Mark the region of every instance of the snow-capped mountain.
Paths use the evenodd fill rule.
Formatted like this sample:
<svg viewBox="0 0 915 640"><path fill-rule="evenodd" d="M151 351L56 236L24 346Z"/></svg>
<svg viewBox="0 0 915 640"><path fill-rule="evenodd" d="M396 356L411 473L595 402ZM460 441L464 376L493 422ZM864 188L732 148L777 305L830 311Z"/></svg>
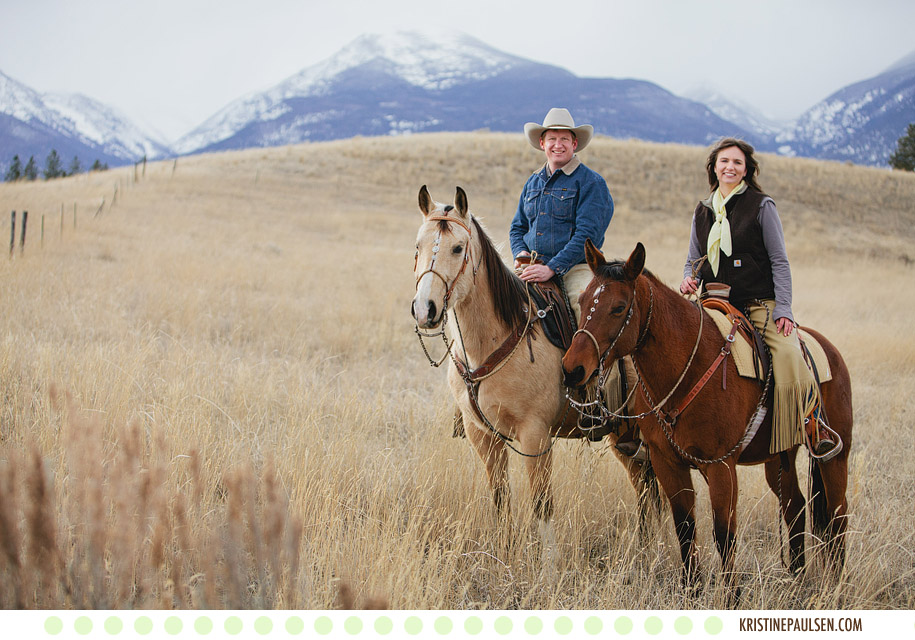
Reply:
<svg viewBox="0 0 915 640"><path fill-rule="evenodd" d="M705 85L696 87L684 93L683 97L704 104L713 112L726 121L731 122L748 131L756 132L762 138L770 138L774 140L775 136L787 129L794 126L794 122L783 122L775 120L766 116L754 106L742 101L727 96L711 86Z"/></svg>
<svg viewBox="0 0 915 640"><path fill-rule="evenodd" d="M146 156L151 159L169 155L170 151L167 145L161 142L161 138L142 129L116 110L97 101L80 94L45 94L45 104L63 117L65 123L72 123L72 134L88 144L97 146L109 154L132 161Z"/></svg>
<svg viewBox="0 0 915 640"><path fill-rule="evenodd" d="M133 162L145 156L152 158L170 155L170 149L156 135L146 132L114 109L81 94L42 94L0 72L0 162L5 166L15 154L24 162L32 155L40 165L52 148L56 150L65 162L75 155L87 168L95 159L114 165Z"/></svg>
<svg viewBox="0 0 915 640"><path fill-rule="evenodd" d="M489 130L519 132L525 122L539 120L552 106L567 106L578 121L592 123L597 134L662 142L705 145L724 135L742 137L764 151L884 166L906 128L915 118L915 52L874 78L845 87L810 109L794 124L771 122L752 107L707 88L679 97L652 83L635 79L581 78L566 70L501 52L465 34L400 33L361 36L328 59L305 69L266 91L250 94L232 102L169 148L161 136L144 130L111 108L82 95L41 94L0 73L0 171L4 171L15 153L24 162L31 155L40 163L55 148L65 164L75 156L87 167L96 159L114 165L172 155L364 136L398 135L416 132Z"/></svg>
<svg viewBox="0 0 915 640"><path fill-rule="evenodd" d="M890 155L896 148L898 139L905 134L908 124L915 121L915 51L879 75L841 89L808 110L800 117L795 127L777 135L778 153L848 161L861 164L886 166Z"/></svg>
<svg viewBox="0 0 915 640"><path fill-rule="evenodd" d="M512 69L529 65L526 60L500 52L462 34L441 34L435 37L414 33L398 32L384 36L369 34L361 36L330 58L305 69L265 92L248 95L232 103L175 143L174 148L180 153L213 147L254 126L262 133L264 145L281 144L287 135L290 143L313 139L311 132L329 119L337 118L346 112L344 105L309 114L295 107L298 100L323 98L331 102L335 94L346 89L346 81L365 82L364 90L384 98L379 92L390 85L383 78L396 79L416 90L441 91L472 82L485 80ZM417 124L420 129L437 124L434 117L427 117ZM277 131L269 133L264 123L283 121ZM390 120L395 128L407 128L406 122ZM394 107L396 95L381 103Z"/></svg>
<svg viewBox="0 0 915 640"><path fill-rule="evenodd" d="M542 118L559 96L579 121L592 123L597 133L650 140L705 144L726 132L753 138L757 134L722 120L703 105L675 96L653 83L636 80L581 78L561 68L506 54L464 34L432 35L408 32L383 35L363 35L327 60L307 68L267 91L249 95L233 102L172 146L179 153L232 149L342 138L430 131L461 131L483 129L519 132L525 122Z"/></svg>

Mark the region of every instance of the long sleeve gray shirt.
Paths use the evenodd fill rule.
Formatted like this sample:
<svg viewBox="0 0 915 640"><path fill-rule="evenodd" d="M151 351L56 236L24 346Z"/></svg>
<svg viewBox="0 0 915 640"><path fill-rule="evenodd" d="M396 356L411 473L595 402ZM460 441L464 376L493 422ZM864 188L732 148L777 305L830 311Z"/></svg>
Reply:
<svg viewBox="0 0 915 640"><path fill-rule="evenodd" d="M776 303L773 320L784 317L794 322L792 311L792 280L782 225L774 201L767 196L761 203L757 217L762 230L763 239L771 264ZM699 246L696 229L695 217L692 221L688 256L683 270L684 278L692 276L692 265L706 254L706 248Z"/></svg>

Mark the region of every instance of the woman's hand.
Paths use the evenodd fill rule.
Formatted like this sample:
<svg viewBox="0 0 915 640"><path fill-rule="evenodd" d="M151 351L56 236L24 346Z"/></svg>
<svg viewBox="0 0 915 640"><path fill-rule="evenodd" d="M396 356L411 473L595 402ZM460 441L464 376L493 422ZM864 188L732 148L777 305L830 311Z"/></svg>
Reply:
<svg viewBox="0 0 915 640"><path fill-rule="evenodd" d="M790 335L793 330L795 325L793 321L786 317L781 317L775 320L776 329L778 333L782 333L786 337Z"/></svg>
<svg viewBox="0 0 915 640"><path fill-rule="evenodd" d="M698 282L695 278L687 277L683 279L680 285L680 292L685 295L688 295L694 293L698 290Z"/></svg>

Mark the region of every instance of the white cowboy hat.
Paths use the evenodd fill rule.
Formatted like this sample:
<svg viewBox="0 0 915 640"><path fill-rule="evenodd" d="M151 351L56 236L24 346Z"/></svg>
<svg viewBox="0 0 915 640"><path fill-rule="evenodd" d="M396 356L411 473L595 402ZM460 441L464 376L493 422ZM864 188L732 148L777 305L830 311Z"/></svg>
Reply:
<svg viewBox="0 0 915 640"><path fill-rule="evenodd" d="M524 131L531 145L537 150L541 150L540 141L542 134L547 130L569 130L574 134L578 142L577 151L582 151L589 143L593 134L593 127L589 125L583 125L576 127L570 112L564 108L552 108L545 117L542 126L532 122L524 124Z"/></svg>

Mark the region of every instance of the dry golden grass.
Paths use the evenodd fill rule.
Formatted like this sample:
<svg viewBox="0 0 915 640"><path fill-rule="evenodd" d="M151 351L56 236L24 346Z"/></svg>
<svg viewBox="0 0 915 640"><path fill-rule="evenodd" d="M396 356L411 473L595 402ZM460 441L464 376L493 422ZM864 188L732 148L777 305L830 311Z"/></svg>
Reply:
<svg viewBox="0 0 915 640"><path fill-rule="evenodd" d="M637 536L634 496L622 470L604 446L561 441L556 448L556 532L560 558L556 582L541 578L537 537L530 527L522 465L512 462L513 522L497 522L480 463L465 441L450 438L450 401L441 371L429 369L415 338L408 308L413 293L412 246L419 220L415 193L425 183L437 199L446 201L460 184L495 239L503 242L522 182L540 160L520 136L480 132L346 141L194 157L149 165L143 177L130 168L42 183L0 185L0 211L30 210L26 250L0 262L0 604L4 607L98 608L273 607L318 609L345 606L408 608L720 608L725 596L715 580L694 600L679 589L679 562L669 517L664 516L649 541ZM777 507L759 468L742 469L737 560L746 608L915 608L911 419L915 408L915 339L911 336L915 176L831 163L763 156L761 181L780 206L795 277L797 317L827 334L846 356L854 382L856 426L850 468L851 521L847 569L838 583L822 579L819 563L796 580L782 567ZM639 239L648 247L648 267L669 283L679 282L692 208L704 191L704 149L597 138L582 157L606 177L618 206L604 250L624 257ZM698 477L700 542L708 573L718 570L702 481Z"/></svg>

